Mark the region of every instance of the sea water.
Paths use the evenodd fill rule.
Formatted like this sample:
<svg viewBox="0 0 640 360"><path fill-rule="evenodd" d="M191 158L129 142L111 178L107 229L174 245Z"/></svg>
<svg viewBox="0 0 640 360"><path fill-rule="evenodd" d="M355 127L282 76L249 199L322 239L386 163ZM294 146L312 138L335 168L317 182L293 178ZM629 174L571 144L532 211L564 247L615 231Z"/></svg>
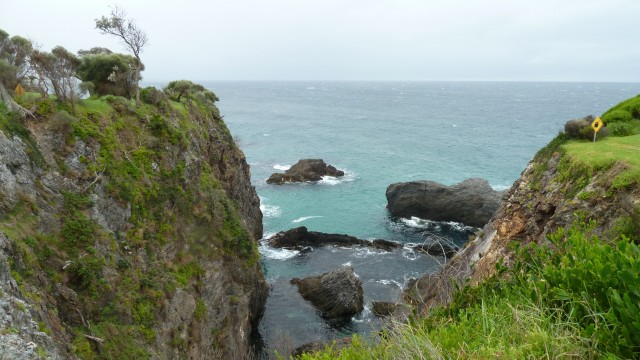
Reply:
<svg viewBox="0 0 640 360"><path fill-rule="evenodd" d="M484 177L497 191L509 188L535 153L560 131L567 120L592 114L597 115L623 100L640 93L640 83L441 82L212 82L205 84L218 95L220 111L251 166L252 180L260 197L266 238L280 231L304 225L312 231L347 234L365 239L386 239L409 244L401 250L387 252L376 249L324 247L305 253L271 248L263 242L260 247L262 265L271 288L259 334L266 353L275 348L286 348L314 340L329 340L357 333L367 334L380 326L380 320L371 314L371 301L396 301L409 278L440 269L445 259L414 253L409 245L440 236L462 244L471 230L459 224L390 217L386 209L385 189L392 183L419 180L431 180L450 185L471 177ZM351 265L364 284L366 310L347 321L337 323L325 320L310 304L299 296L289 279L321 274L344 265ZM282 172L300 159L321 158L347 173L343 178L326 178L316 183L269 185L264 181L274 172Z"/></svg>

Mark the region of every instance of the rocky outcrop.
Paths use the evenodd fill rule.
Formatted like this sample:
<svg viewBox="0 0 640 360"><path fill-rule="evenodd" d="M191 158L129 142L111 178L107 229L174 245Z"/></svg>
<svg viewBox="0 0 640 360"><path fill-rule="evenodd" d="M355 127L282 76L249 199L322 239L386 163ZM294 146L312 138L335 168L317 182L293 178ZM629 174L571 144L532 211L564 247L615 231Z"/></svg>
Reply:
<svg viewBox="0 0 640 360"><path fill-rule="evenodd" d="M351 316L358 313L363 310L363 295L362 282L351 267L342 267L342 268L319 276L304 278L305 279L293 278L290 282L297 286L299 292L303 298L309 301L322 312L325 317L330 319Z"/></svg>
<svg viewBox="0 0 640 360"><path fill-rule="evenodd" d="M453 221L476 227L482 227L488 222L500 205L502 193L492 189L486 180L478 178L472 178L455 185L447 186L431 181L420 181L391 184L386 191L386 196L388 203L387 207L391 214L395 216L409 218L413 216L434 221Z"/></svg>
<svg viewBox="0 0 640 360"><path fill-rule="evenodd" d="M378 239L371 241L359 239L352 236L340 234L330 234L319 232L309 231L305 226L300 227L280 232L268 239L268 244L273 247L278 248L283 248L301 250L306 247L317 247L327 245L341 246L345 247L358 246L366 246L388 251L401 248L401 244L386 240Z"/></svg>
<svg viewBox="0 0 640 360"><path fill-rule="evenodd" d="M344 176L344 171L336 169L333 165L328 165L321 159L304 159L299 161L289 169L282 173L274 173L265 181L269 184L275 184L280 185L286 183L293 183L315 181L321 180L323 176L341 177Z"/></svg>
<svg viewBox="0 0 640 360"><path fill-rule="evenodd" d="M442 241L444 242L433 242L414 246L413 249L430 255L443 257L450 258L459 250L459 247L452 243Z"/></svg>
<svg viewBox="0 0 640 360"><path fill-rule="evenodd" d="M570 173L570 161L564 153L556 150L558 145L553 143L541 150L528 165L519 178L507 192L502 203L491 221L483 228L481 235L472 240L438 273L424 276L409 283L404 294L405 300L416 305L425 311L434 304L445 304L450 300L456 284L476 284L495 273L498 261L508 266L514 252L514 244L545 243L547 235L561 228L570 226L576 219L576 214L585 214L597 224L594 233L604 237L621 219L635 216L637 209L640 204L640 191L637 186L633 186L614 190L612 186L614 180L626 165L619 163L607 169L596 172L580 181L574 181L574 177Z"/></svg>
<svg viewBox="0 0 640 360"><path fill-rule="evenodd" d="M100 111L86 109L79 103L76 116L61 112L43 115L0 129L0 326L3 334L0 344L0 358L30 359L45 352L48 358L104 357L169 359L188 358L244 358L250 350L250 336L262 313L268 290L258 259L257 242L262 236L262 216L257 195L250 181L250 169L213 104L196 104L197 98L183 102L184 112L172 110L172 106L145 107L143 114L123 106L111 106L105 99ZM7 123L9 115L0 111L1 124Z"/></svg>

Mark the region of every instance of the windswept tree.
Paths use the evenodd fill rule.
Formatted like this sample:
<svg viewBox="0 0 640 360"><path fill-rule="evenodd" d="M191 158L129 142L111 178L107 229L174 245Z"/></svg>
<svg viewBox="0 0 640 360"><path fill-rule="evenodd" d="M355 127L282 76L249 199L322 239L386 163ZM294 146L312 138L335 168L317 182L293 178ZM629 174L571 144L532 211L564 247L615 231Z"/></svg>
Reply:
<svg viewBox="0 0 640 360"><path fill-rule="evenodd" d="M49 84L59 101L63 102L70 103L73 109L75 103L78 99L80 94L78 90L79 80L77 74L77 70L80 64L80 59L60 45L53 49L51 53L38 51L33 52L31 58L32 69L38 79L38 87L43 94L49 93Z"/></svg>
<svg viewBox="0 0 640 360"><path fill-rule="evenodd" d="M171 81L164 89L165 92L172 100L179 101L183 98L196 99L203 102L209 102L213 103L219 100L213 92L200 85L187 80Z"/></svg>
<svg viewBox="0 0 640 360"><path fill-rule="evenodd" d="M30 69L30 57L33 51L33 46L29 40L18 36L10 37L8 33L0 29L0 98L7 106L10 111L15 111L25 116L30 112L18 104L12 99L8 89L14 90L17 85L26 80Z"/></svg>
<svg viewBox="0 0 640 360"><path fill-rule="evenodd" d="M131 98L136 94L136 72L135 70L137 62L133 56L115 53L103 48L94 48L90 50L83 50L79 51L82 62L78 69L78 74L83 82L83 86L88 89L91 95L101 96L106 95L113 95Z"/></svg>
<svg viewBox="0 0 640 360"><path fill-rule="evenodd" d="M140 74L143 68L140 56L141 51L147 43L148 39L146 35L132 20L126 19L126 13L118 7L114 7L108 17L103 16L99 19L95 20L97 29L103 34L111 35L120 39L131 51L136 60L134 67L136 102L140 106L140 95L139 82L141 78Z"/></svg>

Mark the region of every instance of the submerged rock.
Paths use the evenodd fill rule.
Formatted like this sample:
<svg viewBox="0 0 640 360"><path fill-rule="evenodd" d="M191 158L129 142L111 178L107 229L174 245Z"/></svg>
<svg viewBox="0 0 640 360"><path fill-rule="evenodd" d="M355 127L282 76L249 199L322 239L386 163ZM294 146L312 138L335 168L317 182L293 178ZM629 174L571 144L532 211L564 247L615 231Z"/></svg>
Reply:
<svg viewBox="0 0 640 360"><path fill-rule="evenodd" d="M412 247L416 251L424 252L424 253L435 256L443 256L449 258L453 256L460 248L454 244L446 242L432 242L434 243L423 244Z"/></svg>
<svg viewBox="0 0 640 360"><path fill-rule="evenodd" d="M388 203L387 208L393 215L408 218L413 216L436 221L453 221L476 227L482 227L488 222L500 205L503 193L493 190L486 180L479 178L472 178L451 186L447 186L431 181L418 181L392 184L385 190Z"/></svg>
<svg viewBox="0 0 640 360"><path fill-rule="evenodd" d="M328 165L321 159L304 159L301 160L283 173L274 173L267 179L267 183L280 185L286 183L292 183L312 181L317 181L321 180L323 176L341 177L344 176L344 171L336 169L333 165Z"/></svg>
<svg viewBox="0 0 640 360"><path fill-rule="evenodd" d="M339 246L366 246L388 251L401 248L401 244L386 240L378 239L373 241L363 240L352 236L340 234L330 234L319 232L309 231L305 226L300 227L281 232L268 239L268 244L275 248L283 248L299 250L303 250L305 247L312 246L334 245Z"/></svg>
<svg viewBox="0 0 640 360"><path fill-rule="evenodd" d="M299 292L304 299L309 301L317 308L323 312L324 316L331 319L354 315L363 310L363 293L362 282L358 276L354 273L353 268L347 266L334 271L317 276L302 279L296 278L291 279L291 283L297 286Z"/></svg>

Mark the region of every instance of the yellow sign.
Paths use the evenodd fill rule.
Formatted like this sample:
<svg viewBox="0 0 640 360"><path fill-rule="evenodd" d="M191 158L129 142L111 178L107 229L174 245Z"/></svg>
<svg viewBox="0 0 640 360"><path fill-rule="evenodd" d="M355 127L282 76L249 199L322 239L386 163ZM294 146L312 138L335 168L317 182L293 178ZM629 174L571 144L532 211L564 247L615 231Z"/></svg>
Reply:
<svg viewBox="0 0 640 360"><path fill-rule="evenodd" d="M596 133L602 128L604 124L600 118L601 117L596 117L596 119L592 122L591 126Z"/></svg>

